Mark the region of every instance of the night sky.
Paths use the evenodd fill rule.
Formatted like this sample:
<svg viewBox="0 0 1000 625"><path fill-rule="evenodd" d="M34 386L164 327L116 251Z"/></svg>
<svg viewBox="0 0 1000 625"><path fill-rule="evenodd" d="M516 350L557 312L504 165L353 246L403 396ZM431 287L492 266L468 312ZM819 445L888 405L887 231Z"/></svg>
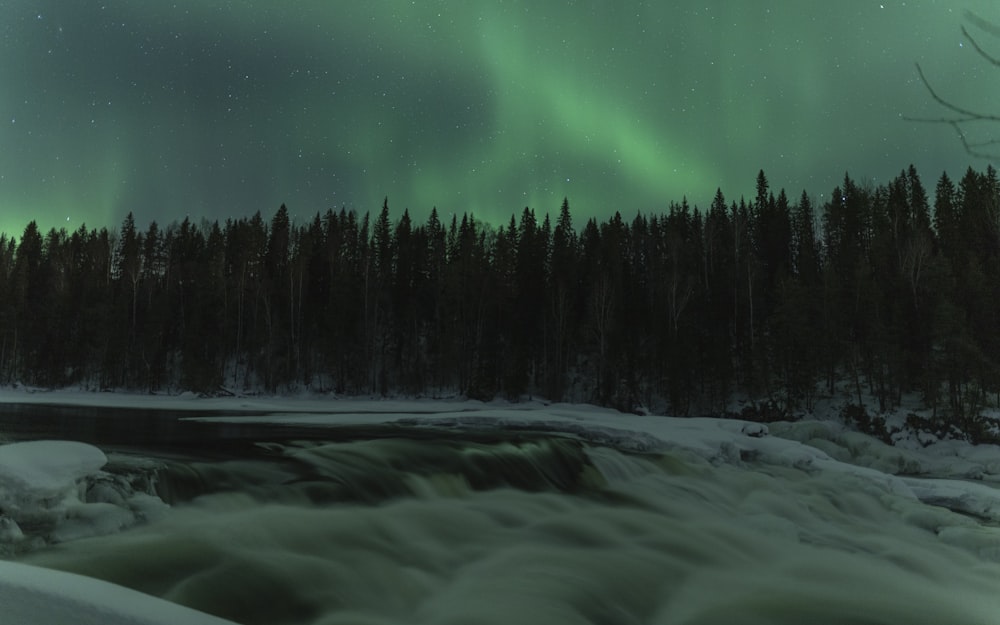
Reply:
<svg viewBox="0 0 1000 625"><path fill-rule="evenodd" d="M117 227L129 210L138 222L238 218L259 211L268 219L283 201L299 221L332 207L376 212L387 195L395 218L406 208L421 221L435 205L443 216L466 212L499 224L526 206L554 215L567 195L579 226L586 217L659 212L683 197L705 209L719 186L730 200L752 195L758 169L795 200L804 188L821 202L848 170L855 179L882 183L913 162L930 190L943 170L958 178L969 164L982 170L988 163L968 156L950 127L909 122L900 116L943 115L920 83L914 64L919 61L936 88L956 101L1000 112L1000 69L989 66L961 37L962 24L1000 55L1000 38L971 27L964 10L1000 21L995 4L986 0L843 0L732 0L651 2L494 0L388 1L274 0L0 0L0 230L18 235L30 218L44 227Z"/></svg>

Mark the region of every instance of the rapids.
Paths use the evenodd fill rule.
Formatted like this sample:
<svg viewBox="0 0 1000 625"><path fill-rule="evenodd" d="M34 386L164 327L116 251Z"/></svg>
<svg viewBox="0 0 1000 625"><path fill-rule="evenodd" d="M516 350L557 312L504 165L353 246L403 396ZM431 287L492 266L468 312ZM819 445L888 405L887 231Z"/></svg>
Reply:
<svg viewBox="0 0 1000 625"><path fill-rule="evenodd" d="M464 624L658 624L667 625L762 624L955 625L996 623L1000 618L1000 529L979 519L925 503L856 473L801 469L762 462L719 463L679 450L636 454L563 436L442 437L394 426L375 436L354 440L272 440L228 457L163 458L155 480L158 494L172 506L166 515L120 533L51 545L19 556L23 562L84 574L126 586L247 625Z"/></svg>

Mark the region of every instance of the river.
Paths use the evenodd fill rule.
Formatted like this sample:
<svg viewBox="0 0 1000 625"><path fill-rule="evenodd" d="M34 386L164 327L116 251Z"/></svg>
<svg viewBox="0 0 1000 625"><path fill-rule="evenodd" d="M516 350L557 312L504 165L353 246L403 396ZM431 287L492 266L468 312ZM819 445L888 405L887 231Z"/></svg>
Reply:
<svg viewBox="0 0 1000 625"><path fill-rule="evenodd" d="M683 451L631 453L572 437L510 429L463 431L393 425L336 428L180 420L180 413L41 406L9 406L0 411L0 430L8 441L59 437L88 442L109 453L109 467L153 466L149 487L171 507L145 522L107 535L59 542L48 540L10 556L18 560L107 580L248 625L447 624L664 624L982 624L996 622L1000 607L1000 533L990 523L906 497L864 477L841 472L811 471L755 461L720 464Z"/></svg>

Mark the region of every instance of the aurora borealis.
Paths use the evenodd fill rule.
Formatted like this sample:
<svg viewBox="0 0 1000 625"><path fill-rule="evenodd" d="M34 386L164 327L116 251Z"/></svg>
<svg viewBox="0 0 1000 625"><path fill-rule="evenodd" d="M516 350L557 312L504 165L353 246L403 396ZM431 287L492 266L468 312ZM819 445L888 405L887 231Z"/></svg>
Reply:
<svg viewBox="0 0 1000 625"><path fill-rule="evenodd" d="M567 195L577 218L656 211L684 198L704 208L718 186L730 200L751 194L758 169L793 198L805 189L820 200L849 171L857 180L885 180L913 162L929 187L944 169L953 175L985 164L968 156L949 126L909 122L901 116L940 116L945 112L929 98L913 67L918 61L938 90L959 102L988 109L1000 91L1000 73L961 39L964 10L998 20L993 3L977 0L961 5L943 0L812 2L774 0L697 2L495 1L344 2L325 0L271 1L0 0L0 230L17 235L30 218L44 227L117 226L129 210L139 223L270 214L283 202L301 219L332 207L376 211L385 195L396 215L405 207L420 219L435 205L442 215L471 212L481 219L502 223L525 206L553 214ZM1000 52L1000 39L973 29L987 48Z"/></svg>

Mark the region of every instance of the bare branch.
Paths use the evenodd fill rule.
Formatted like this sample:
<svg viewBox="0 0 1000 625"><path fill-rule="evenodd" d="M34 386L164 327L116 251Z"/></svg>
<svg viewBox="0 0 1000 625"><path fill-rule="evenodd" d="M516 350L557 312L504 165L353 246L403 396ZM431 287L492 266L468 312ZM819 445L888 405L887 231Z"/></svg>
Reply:
<svg viewBox="0 0 1000 625"><path fill-rule="evenodd" d="M928 79L919 63L915 65L918 75L923 85L933 100L953 114L939 117L924 117L920 118L903 115L902 118L908 121L926 123L947 124L954 129L966 153L977 158L1000 159L1000 150L995 151L988 149L994 146L1000 146L1000 139L990 139L973 142L969 142L964 125L980 122L992 123L1000 122L1000 114L983 113L965 107L943 97L939 94ZM962 34L979 56L995 67L1000 67L1000 58L989 54L970 33L966 26L961 26ZM991 35L1000 38L1000 26L982 18L970 11L966 11L965 18L978 28Z"/></svg>
<svg viewBox="0 0 1000 625"><path fill-rule="evenodd" d="M986 141L978 142L969 144L970 146L975 148L982 147L987 147L993 145L1000 145L1000 139L994 139Z"/></svg>
<svg viewBox="0 0 1000 625"><path fill-rule="evenodd" d="M962 116L962 119L951 120L955 122L974 121L1000 121L1000 115L981 113L973 111L957 105L941 97L932 86L926 77L919 63L917 63L916 68L919 76L923 84L933 99L946 108Z"/></svg>
<svg viewBox="0 0 1000 625"><path fill-rule="evenodd" d="M991 140L983 142L970 143L967 138L959 123L955 122L950 123L958 136L967 154L976 158L993 159L1000 158L1000 152L983 151L981 148L996 144L1000 144L1000 140Z"/></svg>
<svg viewBox="0 0 1000 625"><path fill-rule="evenodd" d="M993 122L1000 122L1000 116L975 112L956 105L940 96L930 83L919 64L916 65L918 74L925 88L934 100L944 107L958 114L958 117L918 118L903 116L905 120L924 123L940 123L950 125L955 131L966 153L977 158L994 159L1000 157L1000 153L995 153L982 149L995 144L1000 144L1000 140L992 140L983 142L971 143L967 139L966 134L962 128L962 124L980 121Z"/></svg>
<svg viewBox="0 0 1000 625"><path fill-rule="evenodd" d="M982 30L996 37L1000 37L1000 26L981 17L970 10L965 10L965 18Z"/></svg>
<svg viewBox="0 0 1000 625"><path fill-rule="evenodd" d="M964 26L960 28L964 36L969 42L980 56L992 64L992 65L1000 67L1000 60L986 52L979 44L969 33Z"/></svg>

